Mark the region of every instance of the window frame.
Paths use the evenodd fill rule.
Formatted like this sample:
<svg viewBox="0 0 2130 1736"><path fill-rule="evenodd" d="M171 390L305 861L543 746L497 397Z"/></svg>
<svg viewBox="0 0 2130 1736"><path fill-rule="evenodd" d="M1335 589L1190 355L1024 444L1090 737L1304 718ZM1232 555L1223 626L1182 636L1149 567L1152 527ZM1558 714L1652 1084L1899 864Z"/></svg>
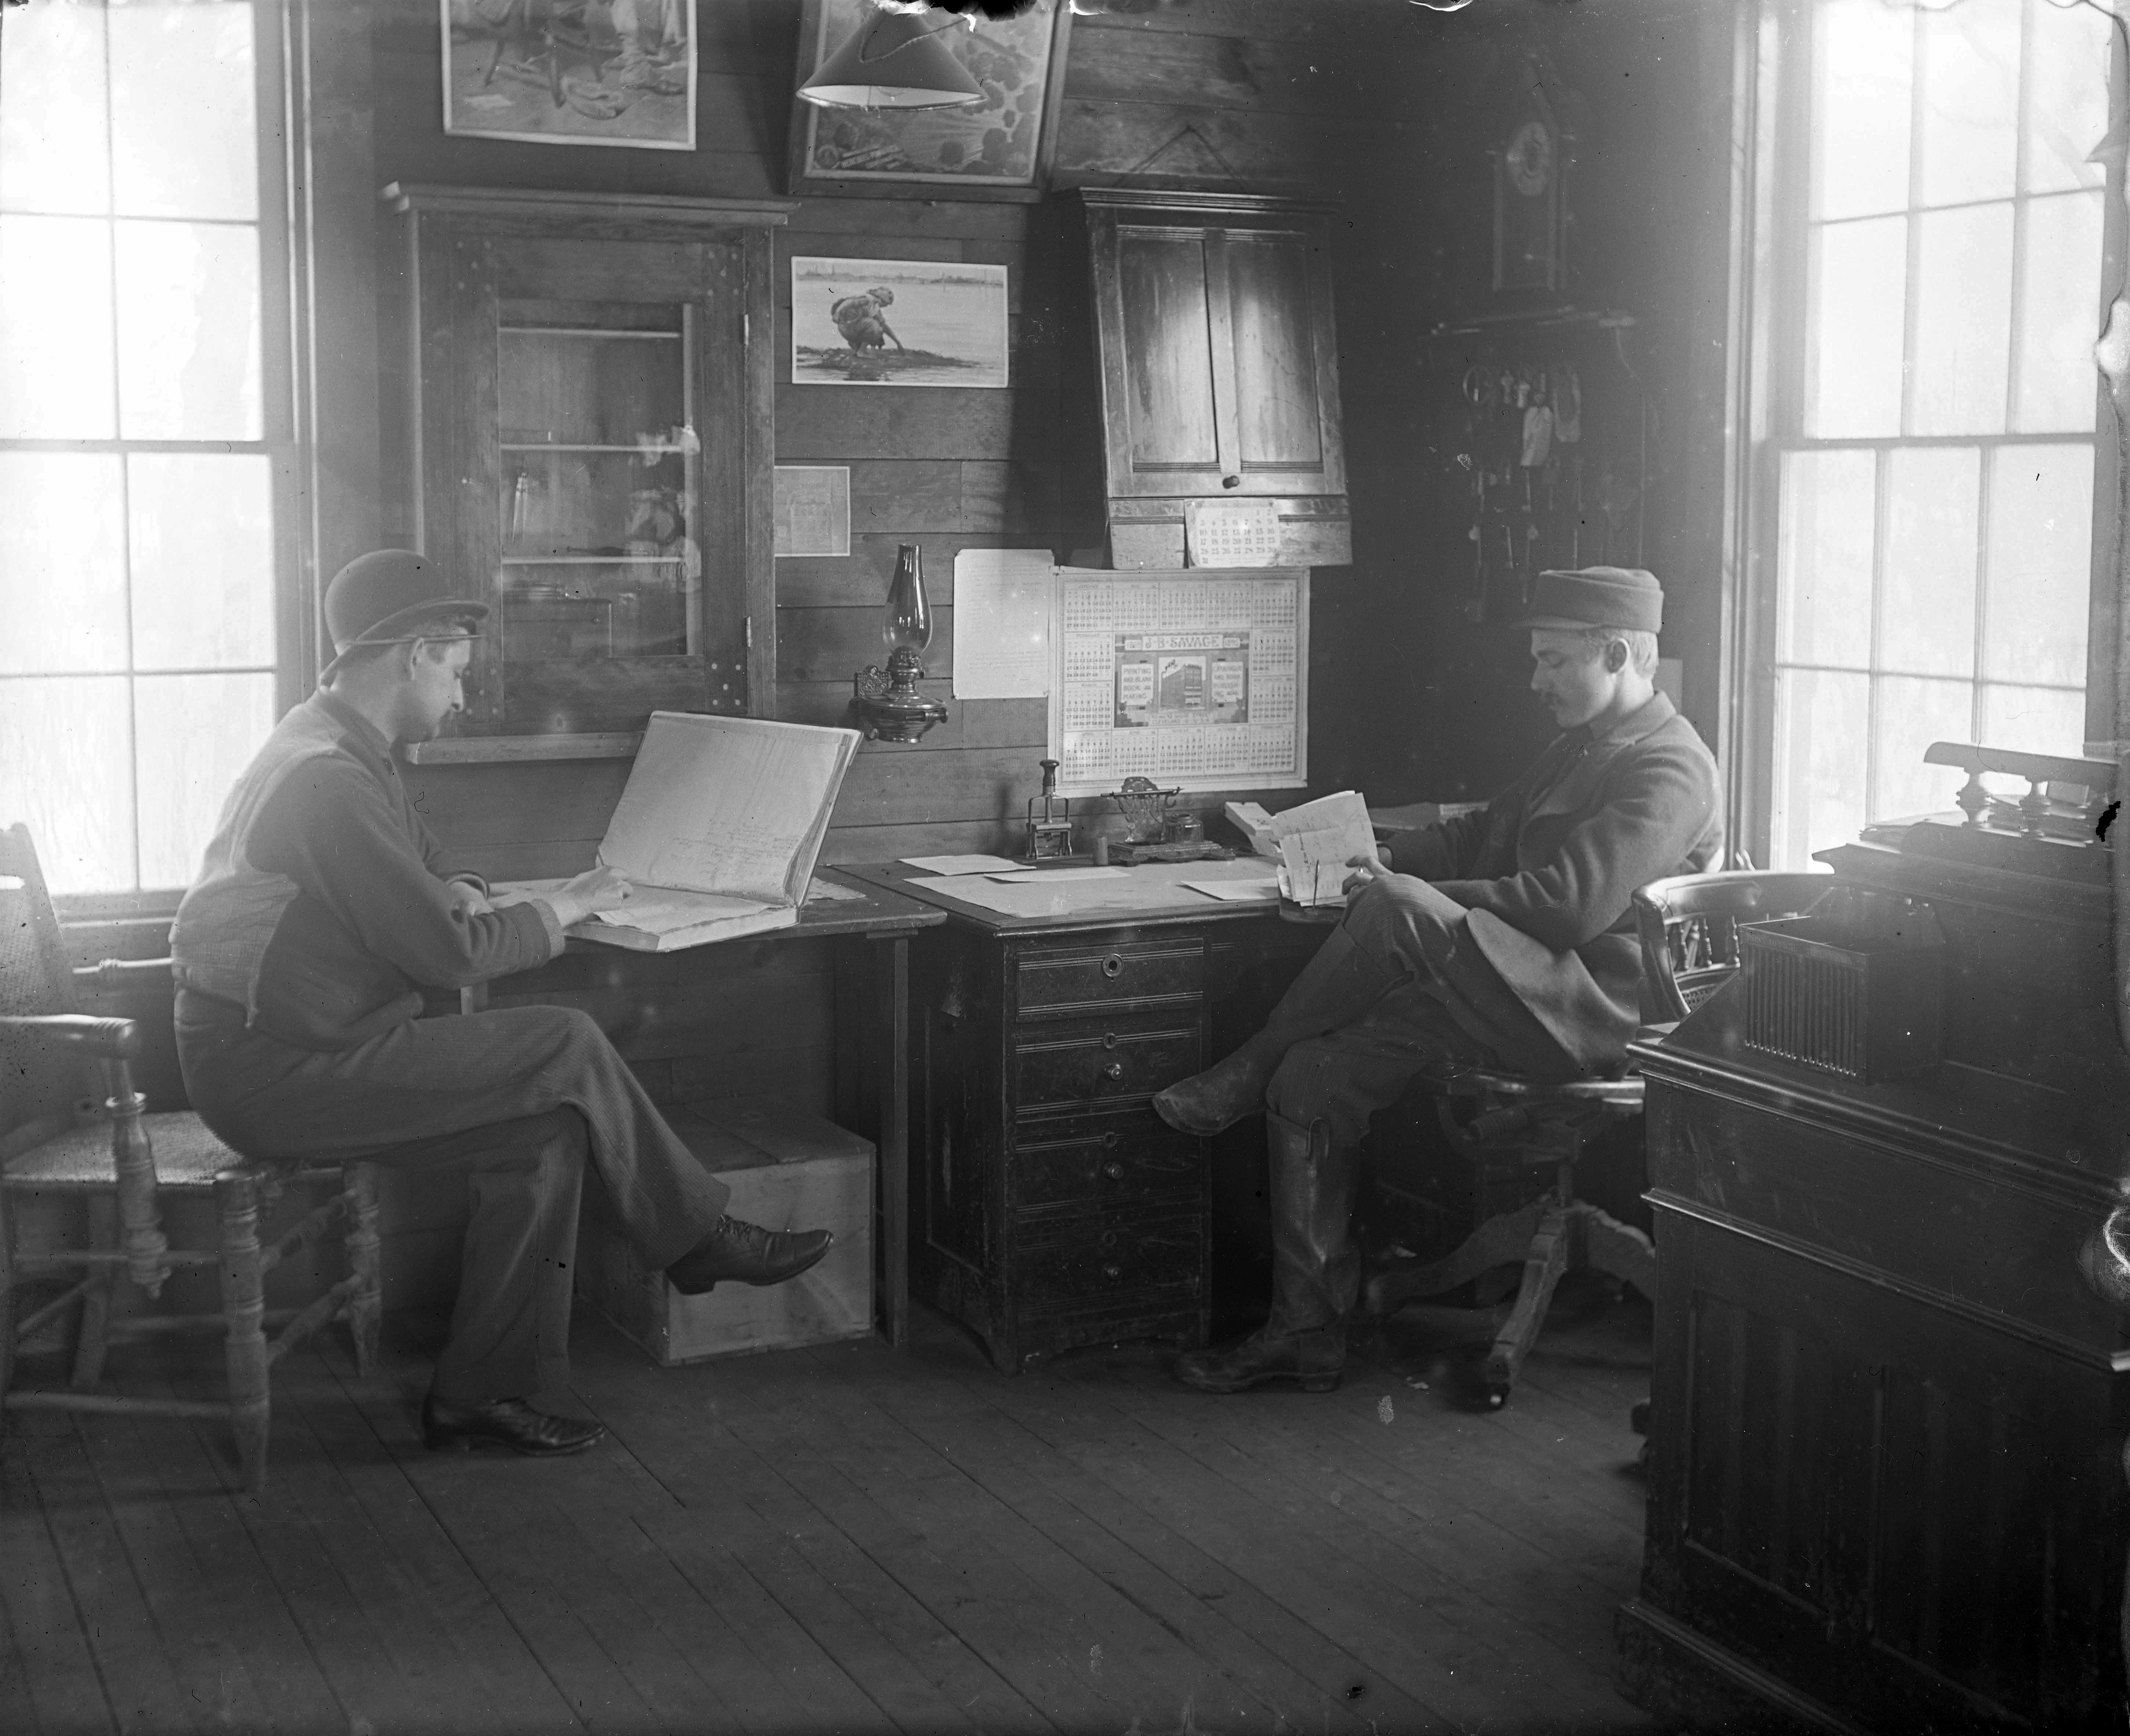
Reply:
<svg viewBox="0 0 2130 1736"><path fill-rule="evenodd" d="M1734 134L1741 169L1734 189L1744 219L1734 226L1733 487L1730 566L1737 576L1723 654L1730 828L1735 848L1756 864L1770 863L1775 789L1782 461L1791 452L1857 450L1886 452L1934 447L1975 449L1985 474L1993 447L2091 442L2094 459L2083 746L2088 755L2115 758L2116 647L2121 605L2117 586L2116 428L2095 370L2095 420L2091 433L2013 430L1987 434L1817 437L1803 433L1811 167L1812 76L1813 0L1762 0L1741 24L1734 96ZM2101 270L2095 307L2105 299L2100 286L2120 285L2124 271L2123 157L2118 151L2104 165ZM2126 24L2113 20L2108 74L2111 127L2121 128L2125 107ZM1914 342L1919 229L1908 206L1903 343ZM2013 295L2015 329L2026 208L2034 196L2016 189ZM1978 555L1989 537L1985 500L1977 527ZM1911 195L1922 142L1911 131ZM1979 659L1970 681L1979 694L1985 684ZM1903 370L1903 423L1913 385ZM1874 683L1884 674L1873 664L1865 672Z"/></svg>

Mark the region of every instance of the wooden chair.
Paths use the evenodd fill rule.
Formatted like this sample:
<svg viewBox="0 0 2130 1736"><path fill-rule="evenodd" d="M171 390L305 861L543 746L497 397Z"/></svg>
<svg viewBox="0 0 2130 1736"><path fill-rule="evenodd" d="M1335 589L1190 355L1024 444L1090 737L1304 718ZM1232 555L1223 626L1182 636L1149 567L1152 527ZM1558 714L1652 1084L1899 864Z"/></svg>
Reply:
<svg viewBox="0 0 2130 1736"><path fill-rule="evenodd" d="M52 906L26 828L0 830L0 1414L31 1408L228 1418L246 1488L257 1494L265 1476L271 1365L324 1323L346 1319L361 1373L375 1365L381 1308L375 1167L365 1163L288 1168L249 1162L222 1142L191 1112L148 1113L130 1072L141 1045L134 1021L84 1016L74 1009L77 978L108 987L143 978L170 983L169 960L106 964L82 973L67 969ZM94 1393L109 1344L191 1329L223 1333L229 1396L224 1404ZM303 1309L265 1309L265 1275L338 1225L343 1232L350 1273ZM174 1270L213 1265L218 1270L222 1308L213 1314L112 1316L112 1303L122 1281L155 1298ZM70 1389L17 1391L12 1383L21 1345L79 1304ZM26 1252L16 1246L22 1205L77 1201L87 1207L89 1246ZM213 1198L220 1233L213 1250L171 1248L161 1225L164 1197ZM334 1191L268 1248L260 1243L260 1219L288 1181L327 1184ZM17 1316L17 1290L57 1280L63 1286ZM79 1096L93 1059L103 1071L103 1102Z"/></svg>
<svg viewBox="0 0 2130 1736"><path fill-rule="evenodd" d="M1387 1315L1406 1303L1454 1289L1498 1267L1522 1260L1524 1272L1515 1303L1487 1356L1483 1376L1489 1406L1505 1404L1562 1275L1571 1270L1596 1270L1631 1284L1654 1300L1656 1280L1655 1246L1647 1235L1575 1196L1575 1164L1593 1140L1642 1112L1643 1081L1636 1075L1548 1083L1515 1072L1454 1065L1423 1077L1416 1087L1434 1095L1439 1126L1454 1150L1492 1179L1551 1170L1552 1185L1529 1204L1487 1220L1445 1259L1400 1260L1379 1269L1366 1284L1363 1307L1371 1314ZM1634 900L1647 978L1667 1026L1706 1002L1738 968L1737 923L1798 913L1832 883L1832 876L1745 871L1674 877L1637 890Z"/></svg>

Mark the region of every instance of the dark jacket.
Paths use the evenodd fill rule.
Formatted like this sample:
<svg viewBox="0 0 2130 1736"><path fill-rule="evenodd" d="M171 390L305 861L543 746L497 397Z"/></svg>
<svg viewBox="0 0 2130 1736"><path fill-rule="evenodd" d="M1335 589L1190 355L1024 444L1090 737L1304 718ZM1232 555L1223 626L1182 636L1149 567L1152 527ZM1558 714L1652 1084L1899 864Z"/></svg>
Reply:
<svg viewBox="0 0 2130 1736"><path fill-rule="evenodd" d="M1643 1015L1641 961L1631 902L1634 889L1658 878L1721 867L1724 830L1717 766L1693 727L1662 694L1594 737L1588 727L1563 733L1525 774L1482 811L1401 835L1390 848L1393 871L1423 878L1470 911L1466 930L1487 962L1581 1067L1616 1067Z"/></svg>
<svg viewBox="0 0 2130 1736"><path fill-rule="evenodd" d="M294 1046L327 1051L351 1048L419 1014L423 989L459 987L546 963L565 943L551 907L538 900L476 916L455 904L437 847L404 787L381 733L322 688L281 720L229 794L198 878L180 904L170 939L177 985L241 1009L246 1025Z"/></svg>

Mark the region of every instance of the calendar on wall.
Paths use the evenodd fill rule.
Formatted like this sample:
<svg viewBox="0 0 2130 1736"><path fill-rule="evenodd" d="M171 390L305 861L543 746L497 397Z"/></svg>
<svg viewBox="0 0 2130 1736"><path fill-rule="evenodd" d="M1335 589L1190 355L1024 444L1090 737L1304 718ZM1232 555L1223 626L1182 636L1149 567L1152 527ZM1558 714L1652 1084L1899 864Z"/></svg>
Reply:
<svg viewBox="0 0 2130 1736"><path fill-rule="evenodd" d="M1048 745L1065 794L1112 791L1129 775L1144 776L1163 786L1200 791L1302 787L1306 782L1307 571L1254 568L1132 571L1058 569Z"/></svg>

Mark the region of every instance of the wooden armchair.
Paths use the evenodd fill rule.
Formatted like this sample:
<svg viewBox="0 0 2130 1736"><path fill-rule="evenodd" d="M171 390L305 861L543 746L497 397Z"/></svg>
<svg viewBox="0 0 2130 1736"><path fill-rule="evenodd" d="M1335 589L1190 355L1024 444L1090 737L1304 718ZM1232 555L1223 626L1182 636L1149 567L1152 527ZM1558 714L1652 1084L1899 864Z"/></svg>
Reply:
<svg viewBox="0 0 2130 1736"><path fill-rule="evenodd" d="M1457 1289L1492 1270L1522 1260L1524 1270L1516 1298L1485 1361L1483 1375L1488 1401L1495 1408L1506 1403L1563 1274L1574 1269L1601 1271L1655 1298L1657 1263L1650 1236L1575 1195L1575 1165L1593 1139L1642 1112L1643 1081L1636 1075L1546 1083L1521 1074L1470 1067L1448 1067L1418 1082L1435 1098L1438 1123L1452 1148L1484 1176L1507 1179L1551 1170L1551 1187L1525 1206L1488 1219L1445 1259L1400 1260L1379 1269L1366 1284L1363 1306L1370 1314L1387 1315L1406 1303ZM1832 875L1745 871L1674 877L1640 888L1634 900L1648 981L1662 1022L1676 1021L1714 994L1738 968L1737 923L1798 913L1832 883Z"/></svg>
<svg viewBox="0 0 2130 1736"><path fill-rule="evenodd" d="M109 986L144 976L169 983L169 961L111 963L78 973L66 968L55 917L26 828L0 830L0 1428L11 1411L43 1408L228 1418L246 1488L256 1494L265 1480L271 1365L322 1324L348 1321L359 1369L367 1374L375 1356L381 1309L375 1169L366 1164L285 1169L246 1162L189 1112L148 1113L130 1074L141 1041L132 1020L84 1016L74 1009L77 976ZM229 1393L226 1404L97 1394L109 1344L189 1329L223 1333ZM338 1225L344 1234L350 1273L303 1309L266 1310L263 1284L270 1270ZM112 1306L122 1282L156 1297L174 1270L216 1266L222 1307L211 1314L113 1317ZM13 1383L19 1346L79 1304L70 1389L17 1391ZM38 1201L86 1207L89 1246L27 1252L16 1244L21 1206ZM164 1196L213 1198L220 1232L213 1249L172 1249L161 1226ZM260 1218L289 1180L327 1183L334 1191L269 1248L260 1243ZM102 1108L79 1095L93 1060L102 1071ZM18 1313L18 1292L57 1287Z"/></svg>

